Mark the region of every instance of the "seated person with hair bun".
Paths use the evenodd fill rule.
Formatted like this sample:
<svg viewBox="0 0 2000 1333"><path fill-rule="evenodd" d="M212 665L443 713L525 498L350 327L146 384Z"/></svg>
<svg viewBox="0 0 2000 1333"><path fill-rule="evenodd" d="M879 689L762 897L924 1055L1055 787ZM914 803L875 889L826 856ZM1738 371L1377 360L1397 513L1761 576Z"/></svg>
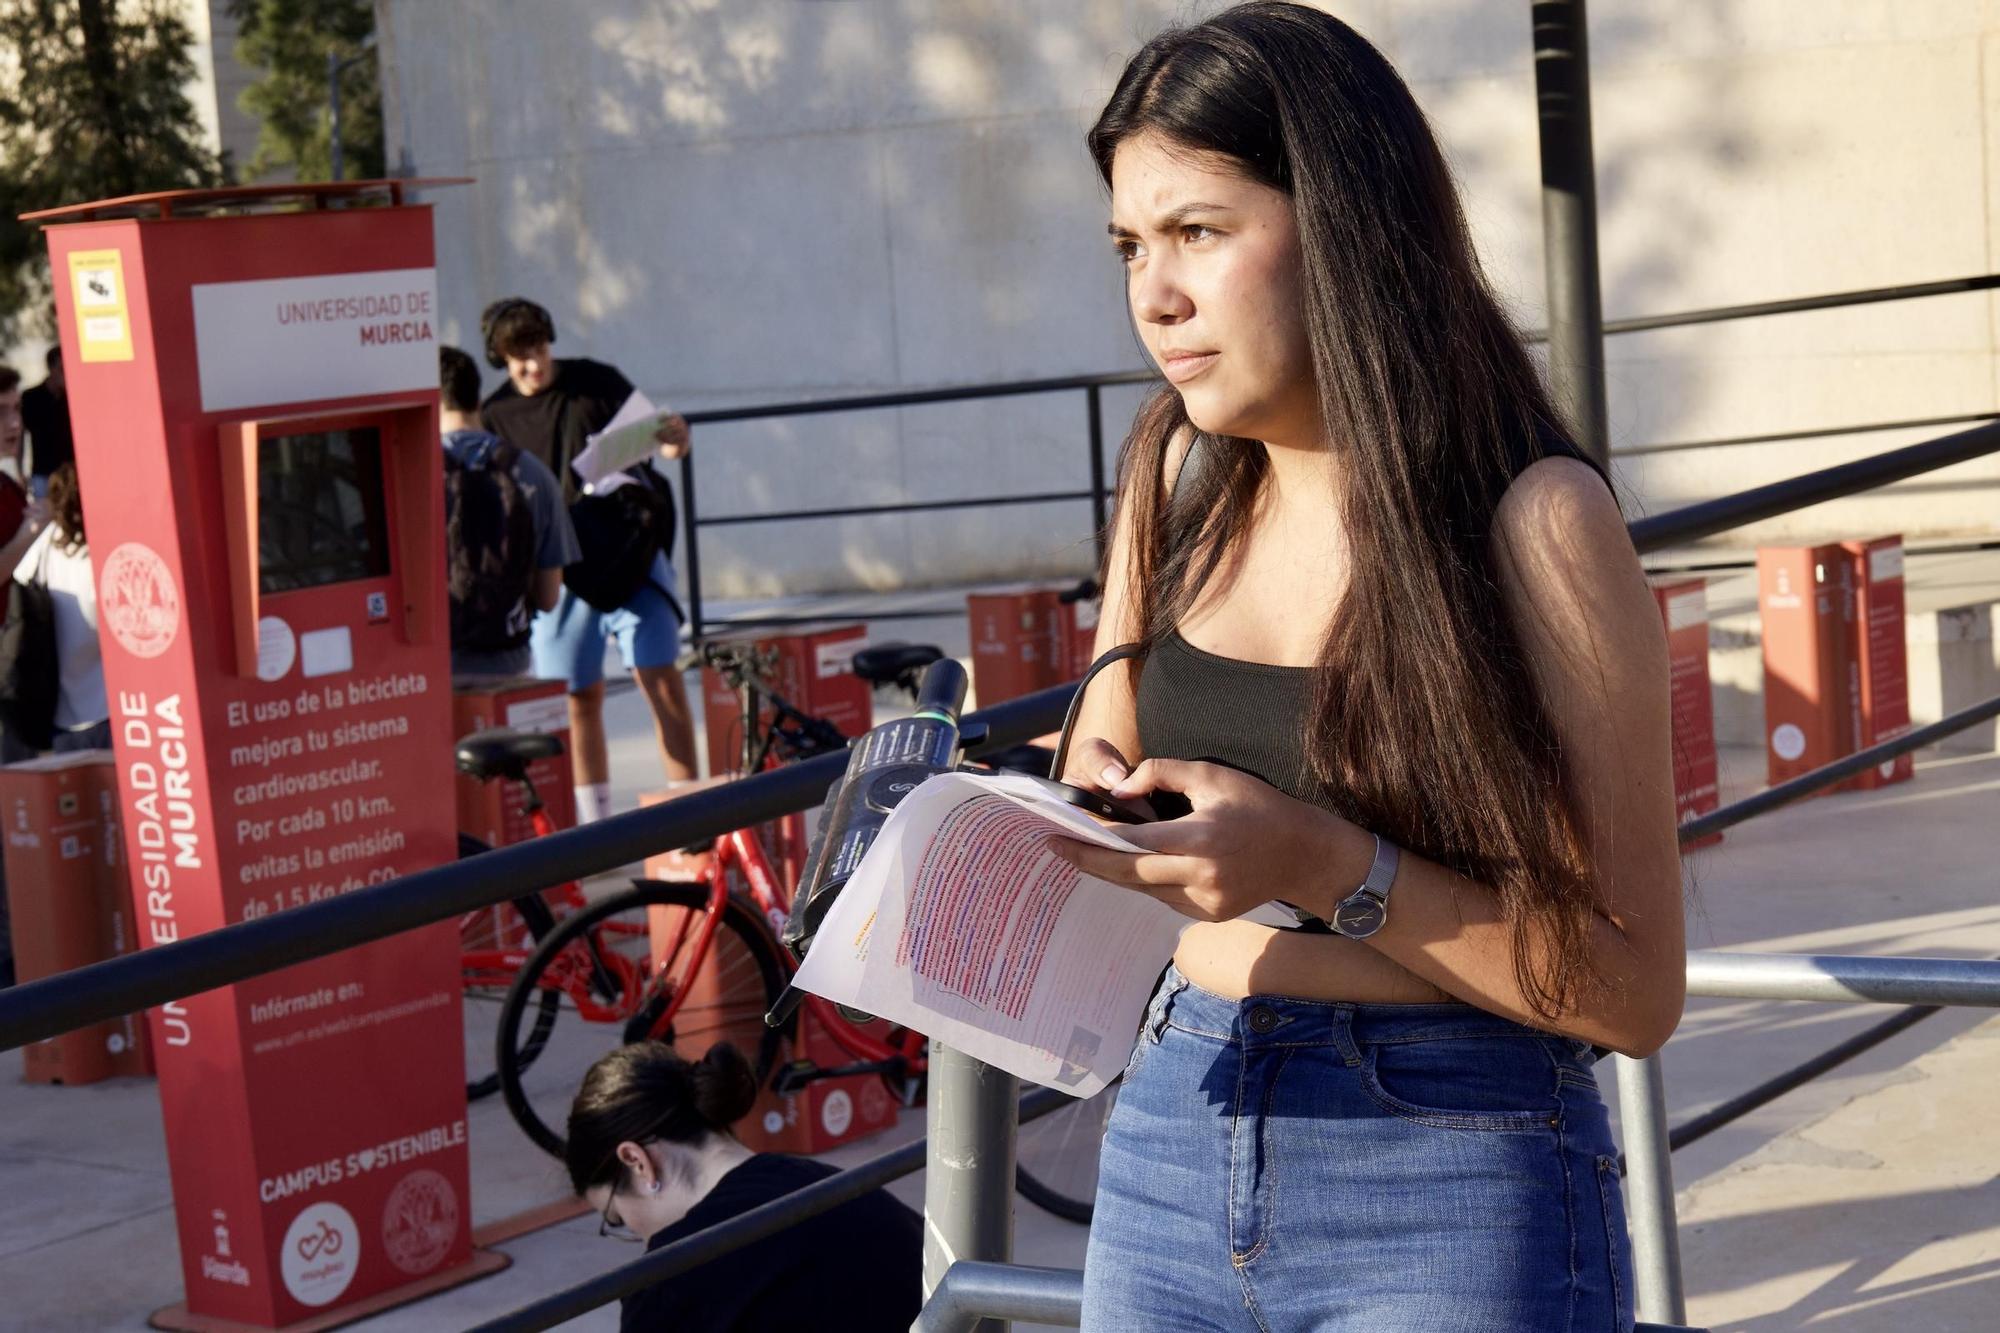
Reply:
<svg viewBox="0 0 2000 1333"><path fill-rule="evenodd" d="M837 1168L793 1155L751 1152L729 1128L751 1110L759 1089L747 1060L734 1046L720 1042L694 1063L652 1040L622 1047L599 1059L586 1074L569 1115L566 1162L574 1189L602 1213L601 1234L645 1241L649 1250L665 1246L834 1175ZM900 1333L915 1321L921 1306L922 1222L913 1211L880 1189L623 1299L622 1333L750 1333L792 1327L843 1333Z"/></svg>

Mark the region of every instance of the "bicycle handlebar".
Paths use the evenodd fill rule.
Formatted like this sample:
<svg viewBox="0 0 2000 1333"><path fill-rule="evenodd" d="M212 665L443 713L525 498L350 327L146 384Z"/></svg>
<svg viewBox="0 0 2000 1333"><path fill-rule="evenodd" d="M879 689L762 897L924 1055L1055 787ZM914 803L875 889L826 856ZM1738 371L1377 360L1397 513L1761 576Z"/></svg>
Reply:
<svg viewBox="0 0 2000 1333"><path fill-rule="evenodd" d="M781 940L796 957L803 959L822 920L895 808L908 793L931 775L956 769L963 747L958 720L967 688L966 672L956 661L946 657L925 668L915 714L876 726L851 747L848 767L830 789ZM799 993L788 987L766 1018L773 1027L785 1023L799 1001Z"/></svg>

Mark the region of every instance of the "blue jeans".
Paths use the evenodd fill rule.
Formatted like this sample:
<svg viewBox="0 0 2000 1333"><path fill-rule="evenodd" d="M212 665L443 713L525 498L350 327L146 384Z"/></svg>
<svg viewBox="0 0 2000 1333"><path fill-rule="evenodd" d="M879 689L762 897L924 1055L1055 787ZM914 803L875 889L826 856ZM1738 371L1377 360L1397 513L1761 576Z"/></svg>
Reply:
<svg viewBox="0 0 2000 1333"><path fill-rule="evenodd" d="M1106 1134L1085 1269L1084 1330L1364 1333L1627 1333L1634 1321L1629 1249L1612 1138L1586 1046L1464 1005L1354 1005L1257 996L1237 1002L1197 988L1172 969L1151 1004Z"/></svg>

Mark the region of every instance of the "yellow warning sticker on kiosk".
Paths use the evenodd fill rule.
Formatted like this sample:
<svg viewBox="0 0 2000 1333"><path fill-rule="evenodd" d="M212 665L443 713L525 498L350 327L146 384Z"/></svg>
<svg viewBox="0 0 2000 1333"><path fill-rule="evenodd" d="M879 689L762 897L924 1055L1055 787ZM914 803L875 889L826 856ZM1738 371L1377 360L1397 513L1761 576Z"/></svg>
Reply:
<svg viewBox="0 0 2000 1333"><path fill-rule="evenodd" d="M81 360L85 362L131 361L134 356L121 255L117 250L71 252L69 262Z"/></svg>

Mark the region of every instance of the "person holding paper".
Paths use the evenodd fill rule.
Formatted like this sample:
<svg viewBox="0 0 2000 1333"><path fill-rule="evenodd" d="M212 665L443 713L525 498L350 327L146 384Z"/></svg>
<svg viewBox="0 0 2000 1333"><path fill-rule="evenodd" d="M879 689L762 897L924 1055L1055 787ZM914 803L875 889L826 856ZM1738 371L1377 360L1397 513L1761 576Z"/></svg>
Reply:
<svg viewBox="0 0 2000 1333"><path fill-rule="evenodd" d="M694 778L693 728L683 680L673 666L680 653L681 615L672 594L677 582L668 550L659 550L648 575L622 607L600 611L566 584L554 609L536 616L530 641L536 675L567 680L579 823L602 817L609 812L609 756L603 721L603 663L606 641L613 639L652 711L669 786ZM613 366L587 359L555 359L550 353L557 336L551 315L540 304L517 297L493 302L481 316L488 362L507 372L507 379L481 406L483 427L546 463L563 481L565 498L576 517L583 482L572 466L636 394L632 383ZM658 416L652 433L660 458L677 461L692 448L688 426L683 417L669 413ZM672 488L648 462L618 475L627 483L654 487L666 496L671 513ZM578 535L591 544L579 518Z"/></svg>
<svg viewBox="0 0 2000 1333"><path fill-rule="evenodd" d="M1082 1318L1084 1329L1614 1330L1633 1326L1633 1287L1614 1145L1593 1071L1593 1045L1643 1057L1668 1040L1683 1007L1684 945L1663 630L1607 477L1582 454L1479 265L1445 158L1412 94L1378 50L1339 20L1304 5L1253 2L1156 38L1133 56L1087 141L1110 194L1110 237L1139 335L1169 383L1139 414L1125 448L1098 644L1144 643L1144 660L1106 672L1083 704L1066 778L1128 797L1177 797L1188 813L1120 831L1139 851L1057 842L1072 864L1193 918L1142 1026L1103 1148ZM1296 909L1298 930L1237 919L1273 897Z"/></svg>

